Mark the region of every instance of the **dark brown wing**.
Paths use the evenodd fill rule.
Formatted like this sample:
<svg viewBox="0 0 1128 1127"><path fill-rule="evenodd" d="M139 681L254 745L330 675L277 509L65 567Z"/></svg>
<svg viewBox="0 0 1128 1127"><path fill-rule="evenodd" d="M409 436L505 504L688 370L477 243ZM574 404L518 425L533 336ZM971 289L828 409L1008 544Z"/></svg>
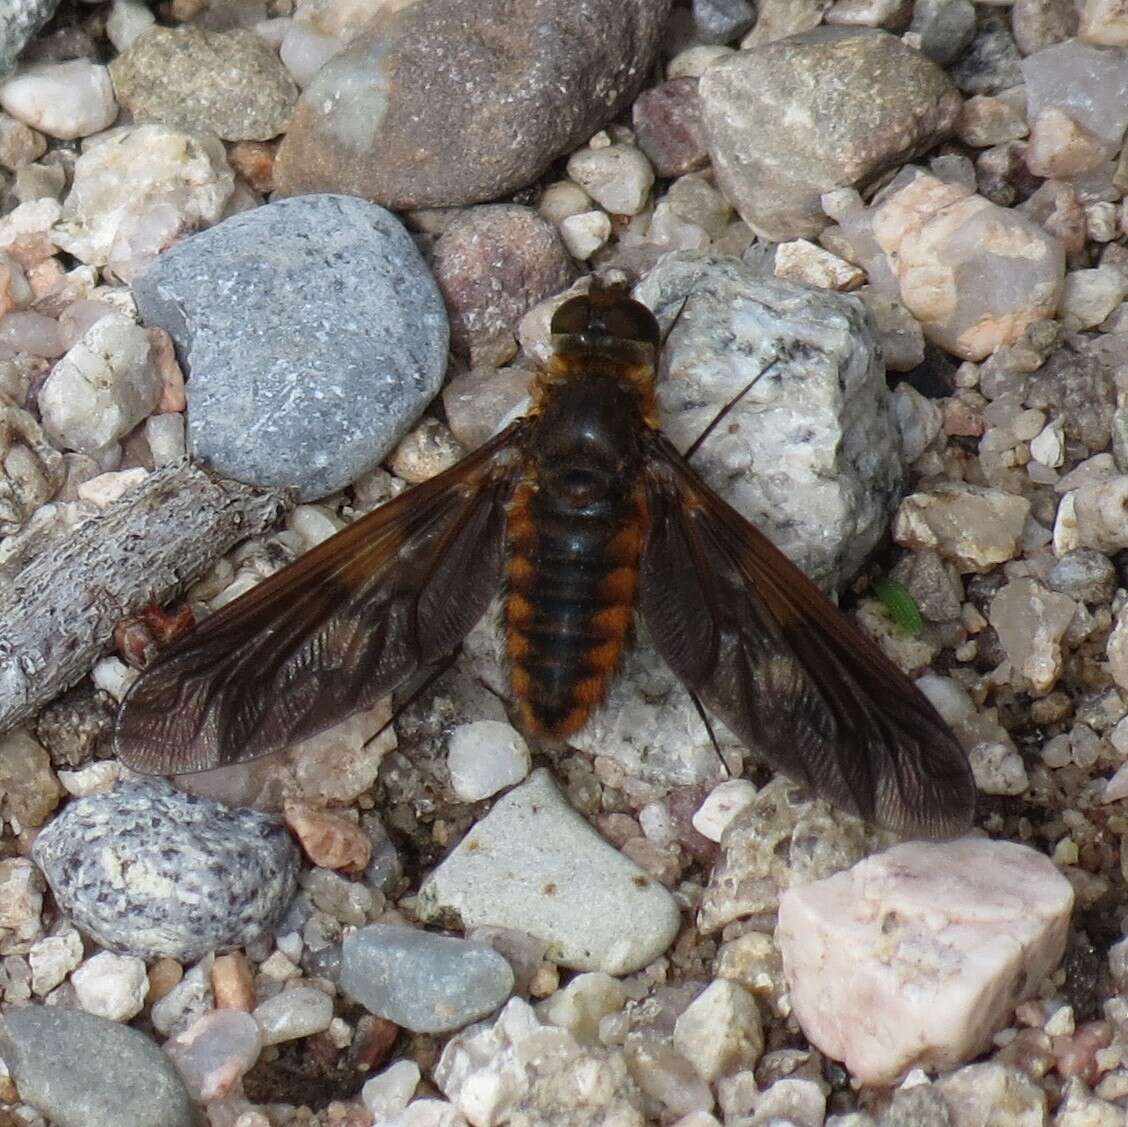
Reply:
<svg viewBox="0 0 1128 1127"><path fill-rule="evenodd" d="M178 773L210 769L255 758L309 736L372 704L453 651L487 608L499 585L503 559L506 502L523 467L523 439L528 423L520 419L499 436L449 470L407 492L348 527L227 606L161 653L132 686L118 713L114 734L114 751L130 768L151 773Z"/></svg>
<svg viewBox="0 0 1128 1127"><path fill-rule="evenodd" d="M904 836L942 837L958 834L970 826L976 792L966 757L940 716L909 680L767 539L700 480L667 440L655 435L648 472L652 525L640 572L640 609L657 649L684 684L742 740L776 767L838 806Z"/></svg>

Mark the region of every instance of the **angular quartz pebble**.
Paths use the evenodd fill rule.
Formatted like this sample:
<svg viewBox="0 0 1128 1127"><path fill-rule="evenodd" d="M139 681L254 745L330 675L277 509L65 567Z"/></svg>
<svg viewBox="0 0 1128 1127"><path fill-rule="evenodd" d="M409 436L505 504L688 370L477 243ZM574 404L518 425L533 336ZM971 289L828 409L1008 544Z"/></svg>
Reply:
<svg viewBox="0 0 1128 1127"><path fill-rule="evenodd" d="M1063 955L1073 900L1072 887L1045 856L1027 847L1003 841L965 839L946 843L906 842L828 879L789 889L781 899L777 935L796 1017L810 1041L830 1057L843 1061L854 1077L864 1084L889 1085L913 1067L946 1070L983 1051L1010 1015L1016 1001L1031 995Z"/></svg>

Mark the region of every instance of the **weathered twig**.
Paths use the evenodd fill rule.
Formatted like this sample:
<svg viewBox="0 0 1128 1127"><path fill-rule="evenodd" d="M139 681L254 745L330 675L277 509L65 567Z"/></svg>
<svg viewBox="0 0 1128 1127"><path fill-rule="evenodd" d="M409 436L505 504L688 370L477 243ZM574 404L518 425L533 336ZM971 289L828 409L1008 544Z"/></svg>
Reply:
<svg viewBox="0 0 1128 1127"><path fill-rule="evenodd" d="M0 581L0 732L22 721L85 676L110 642L115 623L153 601L163 603L203 575L215 560L241 540L266 531L286 510L288 503L284 493L260 491L239 483L215 477L185 462L163 467L96 516L60 533L49 533L45 543L13 577Z"/></svg>

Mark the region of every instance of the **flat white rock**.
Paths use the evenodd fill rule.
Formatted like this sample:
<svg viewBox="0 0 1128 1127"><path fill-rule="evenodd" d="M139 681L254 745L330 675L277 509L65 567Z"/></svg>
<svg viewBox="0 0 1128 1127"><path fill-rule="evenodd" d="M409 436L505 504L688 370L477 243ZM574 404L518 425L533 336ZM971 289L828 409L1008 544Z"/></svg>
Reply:
<svg viewBox="0 0 1128 1127"><path fill-rule="evenodd" d="M794 1011L807 1038L828 1056L844 1062L854 1077L865 1084L889 1085L913 1067L944 1070L988 1048L992 1035L1007 1022L1017 1002L1031 995L1063 955L1073 898L1072 887L1043 854L1014 843L969 838L945 843L906 842L830 878L787 890L781 899L777 934Z"/></svg>
<svg viewBox="0 0 1128 1127"><path fill-rule="evenodd" d="M681 924L679 910L671 895L635 864L604 841L568 803L543 768L496 803L490 813L469 832L454 852L432 874L420 889L419 910L423 919L435 919L455 910L466 928L495 925L523 931L548 943L547 959L575 969L626 975L646 965L667 948Z"/></svg>

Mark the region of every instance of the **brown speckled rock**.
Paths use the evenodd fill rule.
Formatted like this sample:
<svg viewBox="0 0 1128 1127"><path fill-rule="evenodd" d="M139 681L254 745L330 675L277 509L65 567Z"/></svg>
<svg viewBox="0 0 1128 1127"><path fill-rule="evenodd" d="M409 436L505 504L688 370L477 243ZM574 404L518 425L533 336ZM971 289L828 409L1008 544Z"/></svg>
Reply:
<svg viewBox="0 0 1128 1127"><path fill-rule="evenodd" d="M277 188L286 196L328 190L355 194L397 209L465 204L494 198L534 181L554 158L576 147L631 102L650 68L671 0L486 0L469 6L461 0L419 0L330 60L311 82L300 99L275 168Z"/></svg>
<svg viewBox="0 0 1128 1127"><path fill-rule="evenodd" d="M643 92L633 105L632 118L639 146L650 160L659 176L679 176L706 166L709 160L704 135L697 78L681 77L672 79Z"/></svg>
<svg viewBox="0 0 1128 1127"><path fill-rule="evenodd" d="M576 270L554 227L529 207L501 204L470 208L455 219L435 244L432 267L446 303L451 326L451 343L456 352L471 356L474 363L500 362L515 352L514 330L521 317L536 303L568 287L575 278Z"/></svg>

